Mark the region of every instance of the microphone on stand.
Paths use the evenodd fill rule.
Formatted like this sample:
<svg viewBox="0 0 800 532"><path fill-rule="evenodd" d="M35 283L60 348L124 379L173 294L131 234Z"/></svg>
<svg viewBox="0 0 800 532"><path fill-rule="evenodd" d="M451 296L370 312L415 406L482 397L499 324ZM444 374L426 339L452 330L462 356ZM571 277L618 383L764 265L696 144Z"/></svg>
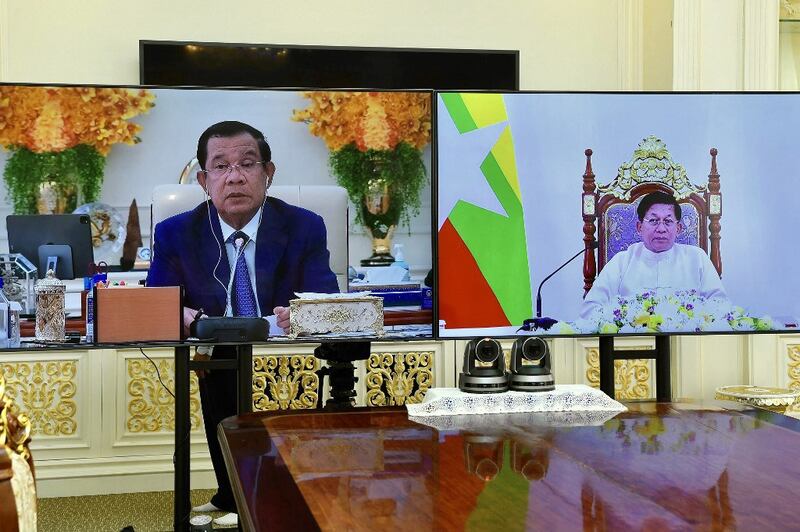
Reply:
<svg viewBox="0 0 800 532"><path fill-rule="evenodd" d="M588 249L593 250L599 248L599 243L595 240L589 247L585 247L571 257L554 271L544 278L538 287L536 301L536 317L531 319L524 320L520 330L539 330L537 329L549 330L558 320L548 317L542 317L542 307L541 290L543 285L552 277Z"/></svg>
<svg viewBox="0 0 800 532"><path fill-rule="evenodd" d="M234 268L230 273L230 278L226 290L226 303L225 316L219 317L201 317L202 312L198 312L194 320L190 325L190 335L197 338L201 341L243 343L266 340L269 336L269 324L265 318L259 317L232 316L232 298L235 275L235 265L243 254L246 246L251 241L238 236L234 242L236 253L234 263Z"/></svg>
<svg viewBox="0 0 800 532"><path fill-rule="evenodd" d="M225 316L233 316L232 292L235 275L234 271L237 263L244 251L244 247L250 242L250 238L245 242L244 238L240 236L234 240L235 254L233 270L231 272L229 282L226 288L226 301Z"/></svg>

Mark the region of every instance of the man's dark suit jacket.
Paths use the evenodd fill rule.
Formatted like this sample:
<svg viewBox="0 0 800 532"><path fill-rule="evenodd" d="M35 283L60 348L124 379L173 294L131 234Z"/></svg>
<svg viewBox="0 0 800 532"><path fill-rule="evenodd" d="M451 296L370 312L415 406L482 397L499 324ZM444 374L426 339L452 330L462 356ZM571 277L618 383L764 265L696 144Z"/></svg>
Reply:
<svg viewBox="0 0 800 532"><path fill-rule="evenodd" d="M287 306L295 292L316 292L331 293L339 291L335 274L330 269L324 220L317 214L275 198L267 198L256 240L255 274L258 300L262 315L270 315L275 306ZM213 270L216 264L216 276L227 287L230 277L229 264L216 209L210 201L190 211L171 217L157 224L155 228L153 257L147 279L148 286L184 286L184 306L202 310L209 316L220 316L224 314L226 299L225 287L215 279Z"/></svg>

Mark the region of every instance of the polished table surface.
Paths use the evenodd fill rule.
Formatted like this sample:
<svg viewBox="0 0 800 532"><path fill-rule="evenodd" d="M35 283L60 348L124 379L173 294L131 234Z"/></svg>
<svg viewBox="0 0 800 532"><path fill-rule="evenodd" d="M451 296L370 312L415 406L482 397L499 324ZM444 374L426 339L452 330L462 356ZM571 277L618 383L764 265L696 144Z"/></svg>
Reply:
<svg viewBox="0 0 800 532"><path fill-rule="evenodd" d="M780 530L800 527L795 506L800 480L800 420L732 402L711 401L703 403L628 403L629 411L592 420L569 415L517 414L497 417L488 423L487 416L460 416L446 420L450 428L438 429L409 420L404 407L360 409L348 412L320 412L252 413L227 419L218 427L244 530L409 530L574 530L675 530L704 529Z"/></svg>

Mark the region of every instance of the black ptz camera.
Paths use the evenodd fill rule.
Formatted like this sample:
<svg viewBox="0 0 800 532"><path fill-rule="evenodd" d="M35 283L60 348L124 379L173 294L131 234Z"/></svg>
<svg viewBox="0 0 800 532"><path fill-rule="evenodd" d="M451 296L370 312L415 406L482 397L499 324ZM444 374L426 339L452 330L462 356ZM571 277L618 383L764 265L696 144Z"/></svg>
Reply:
<svg viewBox="0 0 800 532"><path fill-rule="evenodd" d="M551 373L551 357L547 343L538 337L517 338L512 348L510 366L510 389L518 391L550 391L555 389L554 377Z"/></svg>
<svg viewBox="0 0 800 532"><path fill-rule="evenodd" d="M462 391L472 393L496 393L508 391L508 377L506 372L505 357L500 343L496 340L489 338L471 340L466 346L464 354L463 371L459 377L459 387Z"/></svg>

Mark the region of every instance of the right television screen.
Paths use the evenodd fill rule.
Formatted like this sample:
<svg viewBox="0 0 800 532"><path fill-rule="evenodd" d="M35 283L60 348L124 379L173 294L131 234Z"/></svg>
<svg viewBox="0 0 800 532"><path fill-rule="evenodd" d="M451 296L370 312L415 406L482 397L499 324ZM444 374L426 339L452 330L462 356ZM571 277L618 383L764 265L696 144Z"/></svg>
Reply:
<svg viewBox="0 0 800 532"><path fill-rule="evenodd" d="M800 94L511 93L440 92L436 97L437 233L437 312L440 337L527 334L569 335L797 331L800 317L800 247L796 244L800 213L798 209L798 150L793 125L800 123Z"/></svg>

